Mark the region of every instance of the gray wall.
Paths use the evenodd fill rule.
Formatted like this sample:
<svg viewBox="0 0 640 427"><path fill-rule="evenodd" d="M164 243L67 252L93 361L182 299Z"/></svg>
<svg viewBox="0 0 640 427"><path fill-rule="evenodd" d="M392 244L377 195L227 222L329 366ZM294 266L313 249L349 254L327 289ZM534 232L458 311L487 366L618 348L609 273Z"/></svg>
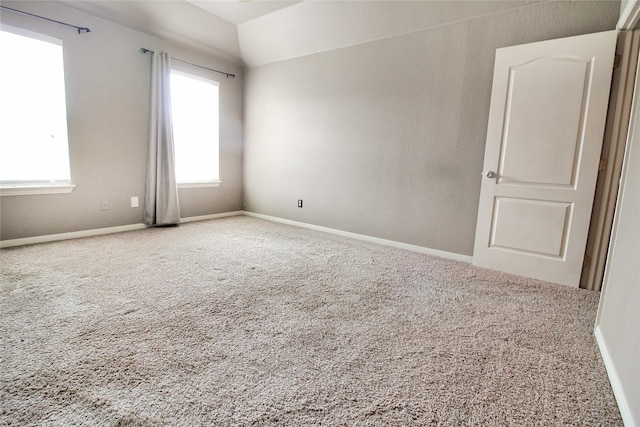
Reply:
<svg viewBox="0 0 640 427"><path fill-rule="evenodd" d="M130 196L137 196L143 202L146 168L150 57L139 52L140 47L168 50L176 57L236 74L235 80L220 76L220 166L222 185L217 188L179 189L182 216L187 217L242 210L242 157L243 71L240 65L188 50L152 36L101 20L52 2L3 2L4 5L90 28L92 33L79 35L72 29L3 11L1 15L1 23L21 27L62 39L64 46L70 157L72 182L77 186L71 194L2 197L0 201L0 236L2 240L140 223L143 208L130 208ZM105 211L100 209L100 198L110 198L112 209Z"/></svg>
<svg viewBox="0 0 640 427"><path fill-rule="evenodd" d="M596 332L608 371L626 426L640 426L640 365L637 358L640 353L640 268L638 262L640 255L640 158L640 84L637 80L640 76L637 72L629 136L626 144L621 183L617 203L598 313L596 320Z"/></svg>
<svg viewBox="0 0 640 427"><path fill-rule="evenodd" d="M634 421L628 425L640 425L640 370L638 360L640 352L640 268L637 263L640 258L640 228L638 220L640 216L640 125L640 109L636 107L635 127L632 141L627 146L626 164L622 184L623 189L618 203L597 322L598 331L609 358L609 368L617 375L619 383L617 392L624 394L629 413L629 418Z"/></svg>
<svg viewBox="0 0 640 427"><path fill-rule="evenodd" d="M245 149L244 164L245 208L249 211L466 255L472 255L495 50L500 47L613 29L619 14L619 2L549 2L442 25L422 31L251 68L246 75L245 98ZM297 208L296 201L304 198L304 209Z"/></svg>

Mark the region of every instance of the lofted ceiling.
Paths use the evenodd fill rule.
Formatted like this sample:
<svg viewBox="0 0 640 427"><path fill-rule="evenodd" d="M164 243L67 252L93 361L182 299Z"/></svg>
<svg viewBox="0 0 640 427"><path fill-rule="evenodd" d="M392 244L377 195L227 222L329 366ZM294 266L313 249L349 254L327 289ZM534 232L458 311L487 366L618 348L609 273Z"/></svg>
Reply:
<svg viewBox="0 0 640 427"><path fill-rule="evenodd" d="M335 0L146 0L58 0L62 4L118 24L220 56L229 60L253 67L287 59L407 33L508 9L525 7L544 0L364 0L355 1Z"/></svg>
<svg viewBox="0 0 640 427"><path fill-rule="evenodd" d="M237 24L295 3L283 1L273 2L260 0L254 1L155 0L60 0L59 3L103 19L143 32L179 43L195 49L206 51L236 62L242 62L238 39Z"/></svg>
<svg viewBox="0 0 640 427"><path fill-rule="evenodd" d="M194 5L225 20L237 25L275 11L298 3L303 0L287 1L255 0L184 0Z"/></svg>

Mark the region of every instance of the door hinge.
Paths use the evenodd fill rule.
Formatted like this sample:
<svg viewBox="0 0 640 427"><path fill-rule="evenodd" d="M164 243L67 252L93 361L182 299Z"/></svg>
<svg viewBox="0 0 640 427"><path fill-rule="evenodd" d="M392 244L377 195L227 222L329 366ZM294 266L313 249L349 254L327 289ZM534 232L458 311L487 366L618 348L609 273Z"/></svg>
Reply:
<svg viewBox="0 0 640 427"><path fill-rule="evenodd" d="M600 159L599 165L598 167L598 171L600 172L605 170L607 166L607 159Z"/></svg>
<svg viewBox="0 0 640 427"><path fill-rule="evenodd" d="M591 257L589 255L585 255L583 259L583 267L585 267L589 266L591 261Z"/></svg>
<svg viewBox="0 0 640 427"><path fill-rule="evenodd" d="M618 68L621 66L622 60L622 55L616 53L614 57L613 68Z"/></svg>

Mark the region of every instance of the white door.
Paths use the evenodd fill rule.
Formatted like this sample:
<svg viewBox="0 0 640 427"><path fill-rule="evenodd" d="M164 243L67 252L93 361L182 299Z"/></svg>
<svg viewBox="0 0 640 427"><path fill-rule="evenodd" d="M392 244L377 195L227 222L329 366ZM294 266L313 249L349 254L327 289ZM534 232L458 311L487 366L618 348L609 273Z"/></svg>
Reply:
<svg viewBox="0 0 640 427"><path fill-rule="evenodd" d="M617 32L606 32L498 49L496 55L473 260L474 265L576 287L579 283L591 212L606 117Z"/></svg>

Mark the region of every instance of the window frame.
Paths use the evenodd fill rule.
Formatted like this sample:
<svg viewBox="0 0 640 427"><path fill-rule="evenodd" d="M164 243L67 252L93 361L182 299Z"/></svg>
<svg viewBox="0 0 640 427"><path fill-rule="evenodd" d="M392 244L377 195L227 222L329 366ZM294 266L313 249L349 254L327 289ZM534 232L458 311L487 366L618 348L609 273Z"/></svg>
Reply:
<svg viewBox="0 0 640 427"><path fill-rule="evenodd" d="M187 64L173 62L171 65L171 73L212 84L218 88L217 106L218 114L218 123L216 147L217 153L217 179L202 181L179 181L176 175L177 187L180 188L196 188L219 187L222 183L221 177L220 156L220 97L221 83L204 70L195 69ZM176 142L174 135L174 151ZM173 113L173 104L172 106L172 115Z"/></svg>
<svg viewBox="0 0 640 427"><path fill-rule="evenodd" d="M64 50L64 40L27 29L11 25L2 25L1 31L8 33L59 46L61 50L62 61L64 104L64 125L66 132L66 151L68 163L68 171L69 179L59 180L10 180L0 181L0 196L18 196L48 194L64 194L72 192L76 186L72 183L71 170L71 163L69 137L68 116L67 107Z"/></svg>

